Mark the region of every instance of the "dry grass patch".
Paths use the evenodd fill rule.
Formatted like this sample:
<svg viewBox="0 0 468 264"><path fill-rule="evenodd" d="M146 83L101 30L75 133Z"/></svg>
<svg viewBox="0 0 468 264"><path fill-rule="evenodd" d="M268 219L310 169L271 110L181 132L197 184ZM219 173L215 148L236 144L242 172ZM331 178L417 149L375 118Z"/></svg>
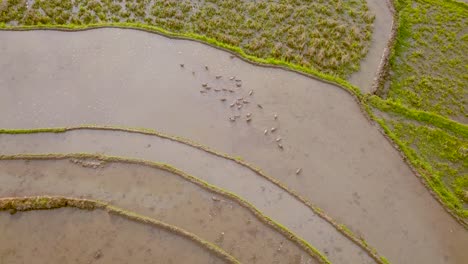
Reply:
<svg viewBox="0 0 468 264"><path fill-rule="evenodd" d="M121 22L142 24L160 27L172 32L187 34L196 34L215 39L223 43L239 47L249 55L265 59L275 59L344 78L358 70L360 61L366 54L370 44L374 16L369 12L365 0L320 0L316 1L298 0L259 1L239 0L80 0L35 0L31 6L27 6L25 0L4 0L0 7L0 22L9 25L80 25Z"/></svg>

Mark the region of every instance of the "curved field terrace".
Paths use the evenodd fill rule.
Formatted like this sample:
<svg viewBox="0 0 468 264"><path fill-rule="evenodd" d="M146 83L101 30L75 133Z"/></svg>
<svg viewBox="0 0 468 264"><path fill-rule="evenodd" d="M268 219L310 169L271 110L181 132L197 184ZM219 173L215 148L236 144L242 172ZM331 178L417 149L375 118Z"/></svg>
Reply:
<svg viewBox="0 0 468 264"><path fill-rule="evenodd" d="M162 263L273 263L277 264L354 263L464 263L468 261L466 207L466 164L468 128L464 123L464 81L461 62L455 58L466 46L467 4L451 0L333 1L244 1L220 0L198 1L147 0L123 1L36 1L8 0L0 3L0 124L0 262L75 263L149 263L156 258ZM447 50L447 59L438 58L435 50ZM436 28L438 35L428 39L428 27ZM448 80L445 91L435 80ZM431 91L449 96L434 98Z"/></svg>

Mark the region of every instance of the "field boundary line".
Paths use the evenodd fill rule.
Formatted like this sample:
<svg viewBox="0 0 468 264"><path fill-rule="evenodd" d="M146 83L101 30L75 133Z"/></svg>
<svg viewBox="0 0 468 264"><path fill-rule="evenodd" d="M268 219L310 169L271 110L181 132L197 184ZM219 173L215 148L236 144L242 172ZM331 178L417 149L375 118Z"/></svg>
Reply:
<svg viewBox="0 0 468 264"><path fill-rule="evenodd" d="M127 158L115 156L111 156L98 154L78 153L63 154L59 153L49 153L45 154L27 154L5 155L0 155L0 160L53 160L76 159L94 159L105 162L117 163L132 164L163 170L180 177L187 181L196 185L201 188L209 191L229 199L233 200L241 206L249 211L259 220L297 245L309 255L323 264L331 264L331 262L316 248L302 238L299 237L284 226L273 220L258 209L253 205L239 196L182 171L170 165L162 163L140 159Z"/></svg>
<svg viewBox="0 0 468 264"><path fill-rule="evenodd" d="M84 210L91 210L100 209L112 214L140 223L163 229L188 239L198 244L203 248L208 250L229 263L234 264L240 264L240 262L236 259L217 246L183 229L155 219L148 217L111 205L108 203L96 200L71 198L62 196L29 196L25 197L10 197L0 198L0 211L10 211L10 213L16 213L16 211L50 210L68 207Z"/></svg>
<svg viewBox="0 0 468 264"><path fill-rule="evenodd" d="M314 205L309 201L301 196L279 181L268 175L258 168L240 158L233 157L227 154L221 153L203 145L181 137L171 136L151 129L135 128L127 128L111 126L84 125L80 126L49 128L27 129L0 129L0 134L26 134L49 133L64 133L77 130L117 131L131 133L154 136L180 143L200 150L216 156L222 158L232 161L248 169L272 183L305 205L315 213L334 227L338 231L360 247L379 264L386 264L390 262L378 254L376 249L375 249L368 244L362 236L357 236L348 228L345 225L337 223L333 218L328 215L320 208Z"/></svg>

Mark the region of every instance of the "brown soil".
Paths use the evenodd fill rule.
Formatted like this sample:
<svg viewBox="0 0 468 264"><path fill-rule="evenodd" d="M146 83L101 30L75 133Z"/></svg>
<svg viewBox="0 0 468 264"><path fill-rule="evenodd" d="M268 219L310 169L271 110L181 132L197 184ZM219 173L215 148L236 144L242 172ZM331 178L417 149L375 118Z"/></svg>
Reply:
<svg viewBox="0 0 468 264"><path fill-rule="evenodd" d="M21 212L11 215L7 212L0 212L0 263L18 264L23 263L52 264L69 263L154 263L155 258L161 263L201 263L225 263L210 252L191 241L162 229L128 220L116 215L111 215L101 210L89 211L70 208L54 209L55 210Z"/></svg>

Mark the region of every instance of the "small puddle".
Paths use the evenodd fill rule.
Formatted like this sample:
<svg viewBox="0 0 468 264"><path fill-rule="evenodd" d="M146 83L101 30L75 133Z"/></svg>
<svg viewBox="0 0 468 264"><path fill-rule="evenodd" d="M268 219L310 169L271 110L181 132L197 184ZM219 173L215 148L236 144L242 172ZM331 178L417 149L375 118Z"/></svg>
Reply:
<svg viewBox="0 0 468 264"><path fill-rule="evenodd" d="M0 262L12 264L19 263L55 264L68 263L123 263L154 263L155 259L162 263L197 263L201 264L212 263L226 263L206 249L188 239L162 229L128 220L118 216L109 214L101 210L88 211L71 208L60 208L62 209L21 212L11 215L7 212L0 212Z"/></svg>
<svg viewBox="0 0 468 264"><path fill-rule="evenodd" d="M181 228L217 245L242 263L287 263L291 259L298 263L318 263L301 248L258 219L249 211L235 202L198 186L174 174L158 169L140 165L119 163L100 163L95 161L71 159L67 160L0 161L0 196L5 197L13 196L50 195L73 197L81 197L108 202L121 208L144 215Z"/></svg>

